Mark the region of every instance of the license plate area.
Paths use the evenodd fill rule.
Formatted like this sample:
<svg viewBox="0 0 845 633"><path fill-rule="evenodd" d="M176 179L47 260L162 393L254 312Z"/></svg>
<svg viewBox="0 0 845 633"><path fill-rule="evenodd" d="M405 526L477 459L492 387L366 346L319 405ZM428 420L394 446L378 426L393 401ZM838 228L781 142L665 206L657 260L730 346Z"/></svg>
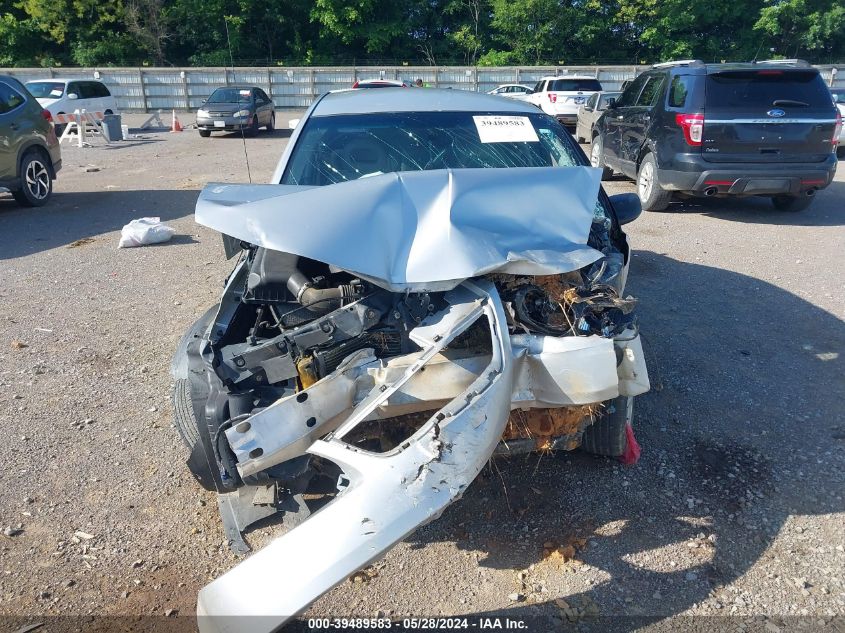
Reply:
<svg viewBox="0 0 845 633"><path fill-rule="evenodd" d="M220 128L224 128L226 124L225 125L225 121L219 120L215 120L214 122L214 126Z"/></svg>

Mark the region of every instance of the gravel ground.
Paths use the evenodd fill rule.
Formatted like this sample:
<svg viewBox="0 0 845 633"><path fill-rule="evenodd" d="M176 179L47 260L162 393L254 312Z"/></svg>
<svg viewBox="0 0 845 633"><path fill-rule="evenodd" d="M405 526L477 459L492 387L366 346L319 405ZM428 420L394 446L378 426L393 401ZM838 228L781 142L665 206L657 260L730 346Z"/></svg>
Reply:
<svg viewBox="0 0 845 633"><path fill-rule="evenodd" d="M357 578L328 593L307 612L313 616L507 615L528 620L538 632L601 615L602 630L708 628L727 623L763 630L842 629L845 610L845 421L842 404L845 393L845 267L843 263L845 179L841 173L807 212L790 214L773 211L765 200L726 202L712 199L673 205L666 212L645 214L628 228L634 249L628 291L639 298L653 390L637 400L635 428L644 453L635 468L581 454L533 455L496 463L440 520L422 529ZM231 264L224 260L219 236L193 223L192 212L198 190L208 181L245 181L242 138L233 134L205 140L190 130L180 134L156 132L111 147L66 148L53 202L45 209L23 210L0 194L0 412L5 438L1 444L0 529L0 615L192 615L198 588L237 563L225 545L214 496L199 489L183 464L183 448L171 423L169 361L180 335L218 296ZM169 244L118 251L119 228L134 217L158 215L179 232ZM287 131L246 139L254 181L266 183L287 141ZM273 521L247 534L257 548L284 530ZM610 193L634 190L631 182L616 180L606 184ZM751 620L692 618L701 615L748 616Z"/></svg>

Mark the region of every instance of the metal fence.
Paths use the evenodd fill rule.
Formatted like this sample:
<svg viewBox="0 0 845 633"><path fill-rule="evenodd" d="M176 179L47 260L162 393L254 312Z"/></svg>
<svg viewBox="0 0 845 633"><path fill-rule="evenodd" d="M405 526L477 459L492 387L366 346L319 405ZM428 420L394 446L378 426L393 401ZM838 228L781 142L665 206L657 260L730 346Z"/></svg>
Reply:
<svg viewBox="0 0 845 633"><path fill-rule="evenodd" d="M125 112L146 112L161 109L193 110L199 107L217 86L244 84L261 87L273 100L277 108L306 108L318 96L328 91L351 87L356 80L377 79L401 79L409 83L421 78L428 86L486 92L503 83L519 83L531 86L543 76L571 74L586 75L598 78L605 90L619 90L623 81L630 79L650 66L565 66L531 67L398 67L242 67L230 68L24 68L0 69L0 74L12 75L23 81L54 78L85 79L99 79L107 85L117 101L118 108ZM836 73L833 66L818 66L829 86L845 87L845 71Z"/></svg>

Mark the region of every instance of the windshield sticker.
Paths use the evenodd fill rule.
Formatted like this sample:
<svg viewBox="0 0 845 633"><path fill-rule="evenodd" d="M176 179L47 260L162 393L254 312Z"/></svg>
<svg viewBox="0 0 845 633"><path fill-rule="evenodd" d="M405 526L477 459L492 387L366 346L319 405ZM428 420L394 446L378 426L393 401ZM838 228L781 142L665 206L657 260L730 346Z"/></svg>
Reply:
<svg viewBox="0 0 845 633"><path fill-rule="evenodd" d="M240 90L239 92L241 96L250 96L250 90Z"/></svg>
<svg viewBox="0 0 845 633"><path fill-rule="evenodd" d="M54 89L50 91L50 96L53 97L61 97L63 93L62 89Z"/></svg>
<svg viewBox="0 0 845 633"><path fill-rule="evenodd" d="M481 143L528 142L539 142L539 138L528 117L524 116L473 116Z"/></svg>

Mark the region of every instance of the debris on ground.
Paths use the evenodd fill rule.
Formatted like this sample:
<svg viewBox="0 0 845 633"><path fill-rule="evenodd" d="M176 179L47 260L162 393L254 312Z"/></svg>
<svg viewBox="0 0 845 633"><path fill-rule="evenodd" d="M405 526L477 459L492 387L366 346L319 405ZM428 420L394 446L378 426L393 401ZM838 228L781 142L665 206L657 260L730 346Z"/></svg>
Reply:
<svg viewBox="0 0 845 633"><path fill-rule="evenodd" d="M67 245L66 248L74 248L95 242L95 238L86 237L79 239L75 240Z"/></svg>
<svg viewBox="0 0 845 633"><path fill-rule="evenodd" d="M29 345L21 341L17 340L12 340L11 345L12 349L23 349L29 347Z"/></svg>
<svg viewBox="0 0 845 633"><path fill-rule="evenodd" d="M121 237L119 243L119 248L125 248L136 247L166 242L170 240L175 233L175 229L162 223L159 217L145 217L133 220L123 227L121 231Z"/></svg>
<svg viewBox="0 0 845 633"><path fill-rule="evenodd" d="M19 535L23 533L23 529L19 528L14 528L10 526L6 526L3 531L3 535L9 537L13 537Z"/></svg>

